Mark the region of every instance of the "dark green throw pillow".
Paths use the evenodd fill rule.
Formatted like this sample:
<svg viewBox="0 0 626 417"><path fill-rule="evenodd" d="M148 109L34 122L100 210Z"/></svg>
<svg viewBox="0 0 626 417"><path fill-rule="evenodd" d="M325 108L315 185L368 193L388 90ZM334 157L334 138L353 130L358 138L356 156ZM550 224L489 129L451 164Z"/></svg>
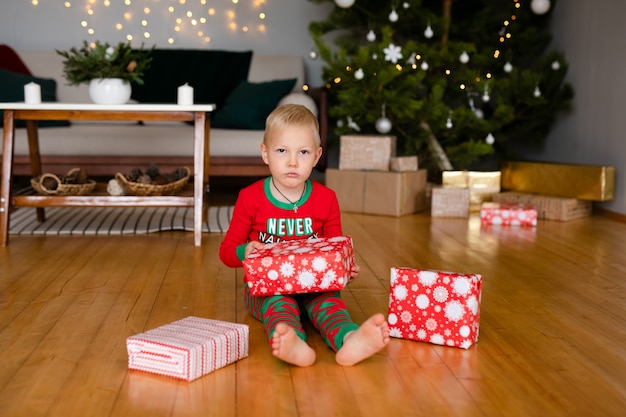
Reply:
<svg viewBox="0 0 626 417"><path fill-rule="evenodd" d="M253 83L246 81L241 82L232 92L228 97L224 105L221 109L218 108L212 118L211 126L215 128L228 128L258 130L263 130L265 127L265 121L267 117L277 106L280 100L292 90L296 82L296 78L292 79L276 80L267 82Z"/></svg>
<svg viewBox="0 0 626 417"><path fill-rule="evenodd" d="M24 85L34 82L40 85L41 89L41 97L43 102L56 102L56 92L57 84L54 79L41 78L0 69L0 102L24 102ZM38 127L69 126L69 121L46 121L38 121ZM25 127L25 121L16 121L16 127ZM0 118L0 126L3 126L3 117ZM4 112L0 110L0 116L2 116Z"/></svg>

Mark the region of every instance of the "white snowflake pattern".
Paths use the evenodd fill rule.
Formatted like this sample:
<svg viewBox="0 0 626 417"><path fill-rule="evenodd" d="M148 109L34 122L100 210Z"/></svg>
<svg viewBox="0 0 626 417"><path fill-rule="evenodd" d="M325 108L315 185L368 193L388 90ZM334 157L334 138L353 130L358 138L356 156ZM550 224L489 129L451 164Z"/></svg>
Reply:
<svg viewBox="0 0 626 417"><path fill-rule="evenodd" d="M479 304L478 300L475 295L472 295L467 298L466 305L473 315L477 315L479 310Z"/></svg>
<svg viewBox="0 0 626 417"><path fill-rule="evenodd" d="M464 325L459 328L459 335L462 337L466 338L468 337L470 333L470 329L469 326L465 325Z"/></svg>
<svg viewBox="0 0 626 417"><path fill-rule="evenodd" d="M392 286L396 283L398 277L397 276L397 270L394 268L392 268L390 272L390 282Z"/></svg>
<svg viewBox="0 0 626 417"><path fill-rule="evenodd" d="M465 312L463 305L459 301L453 300L446 304L444 310L445 317L452 321L456 322L462 319Z"/></svg>
<svg viewBox="0 0 626 417"><path fill-rule="evenodd" d="M310 288L314 286L315 282L315 274L308 270L303 270L297 277L298 282L302 288Z"/></svg>
<svg viewBox="0 0 626 417"><path fill-rule="evenodd" d="M415 299L415 304L418 308L422 309L426 309L429 305L430 301L427 295L423 294L419 294Z"/></svg>
<svg viewBox="0 0 626 417"><path fill-rule="evenodd" d="M419 330L418 330L416 334L417 338L417 339L421 340L425 340L427 336L427 332L425 330L421 329Z"/></svg>
<svg viewBox="0 0 626 417"><path fill-rule="evenodd" d="M473 343L469 340L463 340L460 345L460 347L464 349L468 349L472 344Z"/></svg>
<svg viewBox="0 0 626 417"><path fill-rule="evenodd" d="M452 285L454 292L460 296L466 296L470 291L472 286L471 282L469 278L465 276L461 276L454 279Z"/></svg>
<svg viewBox="0 0 626 417"><path fill-rule="evenodd" d="M320 272L321 272L327 269L328 265L326 259L322 257L315 257L312 262L312 267L315 271Z"/></svg>
<svg viewBox="0 0 626 417"><path fill-rule="evenodd" d="M393 327L390 329L389 335L392 337L398 338L402 338L402 333L399 328Z"/></svg>
<svg viewBox="0 0 626 417"><path fill-rule="evenodd" d="M403 311L400 316L400 320L405 323L410 323L412 320L412 315L410 311Z"/></svg>
<svg viewBox="0 0 626 417"><path fill-rule="evenodd" d="M399 285L394 288L393 292L394 296L397 300L405 300L408 294L407 288L403 285Z"/></svg>
<svg viewBox="0 0 626 417"><path fill-rule="evenodd" d="M419 282L423 285L427 286L431 286L432 285L437 281L438 273L435 271L420 271L418 275Z"/></svg>
<svg viewBox="0 0 626 417"><path fill-rule="evenodd" d="M427 329L430 331L435 331L438 326L437 322L435 319L431 318L426 320L425 325L426 329Z"/></svg>
<svg viewBox="0 0 626 417"><path fill-rule="evenodd" d="M387 47L383 49L383 51L385 55L385 60L391 62L395 64L399 61L398 60L402 59L401 47L397 46L392 43L390 43Z"/></svg>
<svg viewBox="0 0 626 417"><path fill-rule="evenodd" d="M433 297L436 301L441 302L445 302L448 298L448 291L445 287L441 286L437 286L434 290L433 293Z"/></svg>
<svg viewBox="0 0 626 417"><path fill-rule="evenodd" d="M295 269L292 263L290 262L285 262L280 265L280 272L283 276L287 277L291 277L295 273Z"/></svg>
<svg viewBox="0 0 626 417"><path fill-rule="evenodd" d="M279 275L279 273L275 270L270 270L267 272L267 276L270 280L274 281L278 279Z"/></svg>
<svg viewBox="0 0 626 417"><path fill-rule="evenodd" d="M325 289L329 287L335 280L336 282L336 274L334 270L330 269L324 274L322 280L320 284L320 288Z"/></svg>
<svg viewBox="0 0 626 417"><path fill-rule="evenodd" d="M393 313L390 313L388 316L388 323L391 325L395 325L397 322L397 315Z"/></svg>
<svg viewBox="0 0 626 417"><path fill-rule="evenodd" d="M434 344L443 345L444 345L444 337L440 334L432 334L430 338L430 342Z"/></svg>

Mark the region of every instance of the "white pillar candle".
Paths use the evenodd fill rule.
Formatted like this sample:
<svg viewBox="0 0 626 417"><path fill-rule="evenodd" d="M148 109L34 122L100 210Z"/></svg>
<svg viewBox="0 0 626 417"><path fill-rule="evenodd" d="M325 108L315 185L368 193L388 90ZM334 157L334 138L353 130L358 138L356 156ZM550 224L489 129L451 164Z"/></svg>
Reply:
<svg viewBox="0 0 626 417"><path fill-rule="evenodd" d="M183 85L178 87L178 105L191 105L194 103L194 99L193 95L194 93L194 89L186 83Z"/></svg>
<svg viewBox="0 0 626 417"><path fill-rule="evenodd" d="M25 102L29 104L37 104L41 103L41 90L40 85L33 82L24 85L24 92Z"/></svg>

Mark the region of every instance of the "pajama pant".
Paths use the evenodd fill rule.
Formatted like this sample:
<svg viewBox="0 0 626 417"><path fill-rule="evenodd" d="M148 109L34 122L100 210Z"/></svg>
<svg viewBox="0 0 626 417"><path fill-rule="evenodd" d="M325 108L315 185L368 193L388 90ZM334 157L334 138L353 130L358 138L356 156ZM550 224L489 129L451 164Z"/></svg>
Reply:
<svg viewBox="0 0 626 417"><path fill-rule="evenodd" d="M280 322L284 322L294 329L296 333L301 339L306 341L306 335L302 327L300 309L303 308L314 327L319 331L323 339L329 347L336 351L342 347L344 338L347 333L357 329L358 325L352 321L345 304L341 298L339 291L304 294L281 295L261 297L250 296L247 286L245 292L245 303L251 315L264 324L270 342L276 326Z"/></svg>

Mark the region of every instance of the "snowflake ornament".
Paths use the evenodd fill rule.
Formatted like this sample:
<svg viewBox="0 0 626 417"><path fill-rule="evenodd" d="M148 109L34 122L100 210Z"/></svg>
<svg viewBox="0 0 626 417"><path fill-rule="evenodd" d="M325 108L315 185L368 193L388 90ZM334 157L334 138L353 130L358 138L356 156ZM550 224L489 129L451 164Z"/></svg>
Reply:
<svg viewBox="0 0 626 417"><path fill-rule="evenodd" d="M384 48L383 51L385 54L385 60L391 62L395 64L401 59L402 59L401 47L397 46L392 43L390 43L387 48Z"/></svg>

